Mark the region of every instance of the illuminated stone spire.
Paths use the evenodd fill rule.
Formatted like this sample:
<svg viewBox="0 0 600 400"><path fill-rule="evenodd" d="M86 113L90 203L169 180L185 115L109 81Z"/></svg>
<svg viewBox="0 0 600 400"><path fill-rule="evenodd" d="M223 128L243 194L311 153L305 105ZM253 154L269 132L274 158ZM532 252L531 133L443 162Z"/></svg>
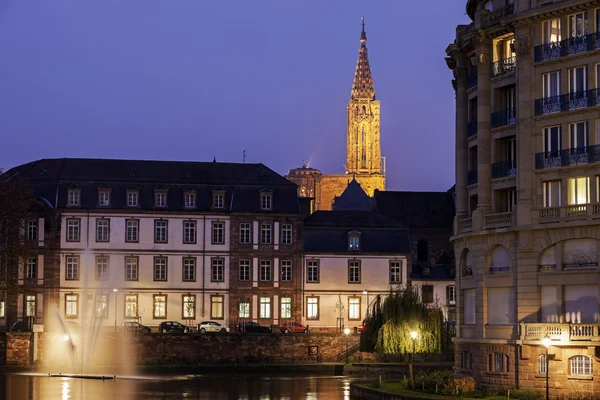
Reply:
<svg viewBox="0 0 600 400"><path fill-rule="evenodd" d="M373 80L370 68L366 43L367 39L365 30L364 17L362 17L362 30L360 40L361 44L356 69L351 95L351 99L362 99L375 100L375 93Z"/></svg>

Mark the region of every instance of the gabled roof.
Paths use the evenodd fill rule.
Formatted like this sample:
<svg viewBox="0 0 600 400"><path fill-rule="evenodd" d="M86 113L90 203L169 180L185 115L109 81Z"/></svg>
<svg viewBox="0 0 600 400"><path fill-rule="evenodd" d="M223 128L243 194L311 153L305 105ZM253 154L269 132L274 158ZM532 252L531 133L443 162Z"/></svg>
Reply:
<svg viewBox="0 0 600 400"><path fill-rule="evenodd" d="M445 192L419 192L397 191L376 191L374 197L376 211L410 228L433 228L452 229L455 212L454 199L451 191Z"/></svg>
<svg viewBox="0 0 600 400"><path fill-rule="evenodd" d="M374 208L372 198L365 193L360 184L353 178L340 196L335 196L332 207L334 211L372 211Z"/></svg>

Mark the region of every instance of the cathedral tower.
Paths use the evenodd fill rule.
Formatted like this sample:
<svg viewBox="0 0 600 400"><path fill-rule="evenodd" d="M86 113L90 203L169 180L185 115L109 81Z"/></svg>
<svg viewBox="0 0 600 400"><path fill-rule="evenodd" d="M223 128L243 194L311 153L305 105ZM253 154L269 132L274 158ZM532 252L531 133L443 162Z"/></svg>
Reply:
<svg viewBox="0 0 600 400"><path fill-rule="evenodd" d="M350 100L347 107L348 117L346 174L382 174L382 169L380 139L380 102L376 100L373 79L370 68L366 43L367 39L363 19L359 53Z"/></svg>

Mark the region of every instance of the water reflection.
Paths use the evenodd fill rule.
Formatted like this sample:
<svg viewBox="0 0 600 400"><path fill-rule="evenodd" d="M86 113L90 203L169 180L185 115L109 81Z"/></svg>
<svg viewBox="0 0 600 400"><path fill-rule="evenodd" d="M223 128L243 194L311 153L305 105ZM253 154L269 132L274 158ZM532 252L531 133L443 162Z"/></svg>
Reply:
<svg viewBox="0 0 600 400"><path fill-rule="evenodd" d="M350 400L349 391L350 379L341 377L281 377L225 375L190 377L183 376L155 377L140 379L92 380L68 378L52 378L41 375L4 375L0 373L0 400L80 399L90 400L111 399L116 398L124 400L147 399L187 399L234 400L290 400L303 399L310 400L339 399Z"/></svg>

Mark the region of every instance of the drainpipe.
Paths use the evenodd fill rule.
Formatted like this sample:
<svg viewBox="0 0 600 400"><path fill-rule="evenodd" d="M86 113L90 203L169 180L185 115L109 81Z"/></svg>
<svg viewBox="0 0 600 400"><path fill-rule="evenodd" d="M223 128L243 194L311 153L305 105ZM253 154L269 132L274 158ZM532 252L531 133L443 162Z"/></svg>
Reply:
<svg viewBox="0 0 600 400"><path fill-rule="evenodd" d="M202 254L202 306L201 313L203 319L205 315L205 279L206 281L205 272L205 258L206 236L206 215L204 215L203 218L203 231Z"/></svg>

